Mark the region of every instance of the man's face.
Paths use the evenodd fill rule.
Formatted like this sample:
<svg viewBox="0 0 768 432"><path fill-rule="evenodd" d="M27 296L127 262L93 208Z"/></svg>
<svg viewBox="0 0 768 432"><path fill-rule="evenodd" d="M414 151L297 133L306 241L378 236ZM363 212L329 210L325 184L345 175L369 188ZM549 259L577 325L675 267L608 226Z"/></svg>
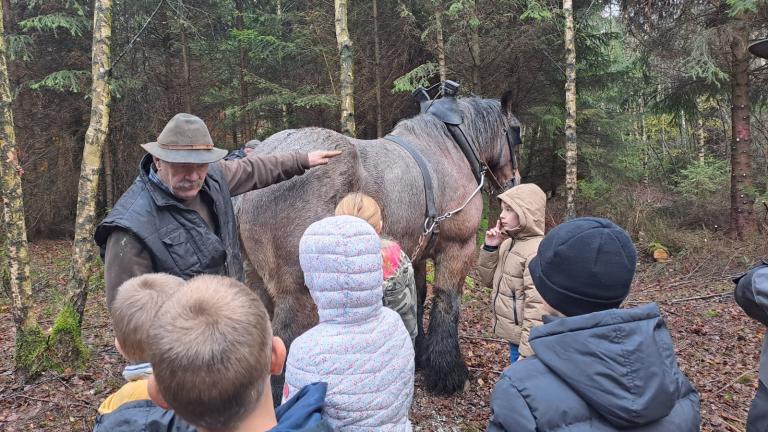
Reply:
<svg viewBox="0 0 768 432"><path fill-rule="evenodd" d="M154 161L158 176L163 183L167 186L176 197L182 200L187 201L194 198L199 192L202 187L208 171L208 164L184 163L173 163L164 161L155 157Z"/></svg>

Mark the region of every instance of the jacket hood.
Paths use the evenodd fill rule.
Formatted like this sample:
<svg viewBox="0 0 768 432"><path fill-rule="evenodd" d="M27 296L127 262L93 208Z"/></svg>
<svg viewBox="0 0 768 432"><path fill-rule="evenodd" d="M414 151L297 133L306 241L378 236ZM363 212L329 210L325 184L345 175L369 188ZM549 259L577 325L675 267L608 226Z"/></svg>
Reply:
<svg viewBox="0 0 768 432"><path fill-rule="evenodd" d="M320 322L328 322L353 323L372 318L381 311L383 294L382 286L383 280L380 238L369 224L361 219L350 216L333 216L314 223L308 227L301 239L299 247L299 258L301 267L304 273L304 280L317 306Z"/></svg>
<svg viewBox="0 0 768 432"><path fill-rule="evenodd" d="M306 386L300 390L298 394L283 404L276 408L275 412L278 420L278 425L271 429L270 432L283 432L296 431L310 432L332 431L331 427L322 416L322 412L325 402L327 388L327 384L323 382L317 382Z"/></svg>
<svg viewBox="0 0 768 432"><path fill-rule="evenodd" d="M522 238L536 236L543 236L545 229L546 195L537 185L528 183L519 185L512 188L498 196L499 199L511 207L518 215L520 222L520 226L508 230L510 235L518 238Z"/></svg>
<svg viewBox="0 0 768 432"><path fill-rule="evenodd" d="M574 390L585 402L617 428L637 427L661 419L670 413L676 402L677 379L674 372L677 368L672 341L655 303L631 309L614 309L568 318L556 319L531 331L530 343L539 359Z"/></svg>

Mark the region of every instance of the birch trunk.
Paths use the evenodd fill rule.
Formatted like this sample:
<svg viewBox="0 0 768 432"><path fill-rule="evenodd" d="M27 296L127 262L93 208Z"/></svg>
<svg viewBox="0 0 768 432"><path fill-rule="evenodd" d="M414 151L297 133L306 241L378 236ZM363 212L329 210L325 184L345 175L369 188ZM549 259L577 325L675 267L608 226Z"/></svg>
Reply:
<svg viewBox="0 0 768 432"><path fill-rule="evenodd" d="M354 108L353 61L353 57L352 42L349 35L347 18L348 4L348 0L334 0L335 12L335 25L337 42L340 58L340 88L341 110L341 132L349 136L354 137L356 133Z"/></svg>
<svg viewBox="0 0 768 432"><path fill-rule="evenodd" d="M576 58L575 45L574 24L572 0L563 0L563 9L566 21L565 34L566 68L566 83L565 88L566 110L567 114L565 123L566 155L566 218L575 218L575 198L577 187L577 152L576 129Z"/></svg>
<svg viewBox="0 0 768 432"><path fill-rule="evenodd" d="M9 77L8 73L4 26L5 2L0 4L0 116L2 123L0 130L0 178L2 182L4 245L4 253L0 253L5 262L0 265L0 272L7 273L1 281L11 301L11 309L18 339L25 329L36 325L36 317L32 303L32 289L24 212L21 176L22 171L19 164L15 138Z"/></svg>
<svg viewBox="0 0 768 432"><path fill-rule="evenodd" d="M73 280L69 287L69 300L81 321L96 262L94 244L92 239L95 222L95 208L103 146L107 138L110 112L110 87L108 79L110 68L110 43L112 28L112 0L96 0L94 14L92 53L92 102L90 122L85 138L78 190L77 212L75 229L73 263Z"/></svg>

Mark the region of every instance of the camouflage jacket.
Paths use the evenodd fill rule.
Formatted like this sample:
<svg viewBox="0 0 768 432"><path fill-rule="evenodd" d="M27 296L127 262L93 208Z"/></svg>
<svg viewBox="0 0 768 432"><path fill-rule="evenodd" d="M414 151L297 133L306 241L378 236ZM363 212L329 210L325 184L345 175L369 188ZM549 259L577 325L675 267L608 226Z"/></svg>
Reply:
<svg viewBox="0 0 768 432"><path fill-rule="evenodd" d="M418 329L417 326L417 300L414 271L411 261L405 253L401 251L400 256L400 264L395 274L383 282L383 302L384 306L398 313L410 335L412 342L415 341Z"/></svg>

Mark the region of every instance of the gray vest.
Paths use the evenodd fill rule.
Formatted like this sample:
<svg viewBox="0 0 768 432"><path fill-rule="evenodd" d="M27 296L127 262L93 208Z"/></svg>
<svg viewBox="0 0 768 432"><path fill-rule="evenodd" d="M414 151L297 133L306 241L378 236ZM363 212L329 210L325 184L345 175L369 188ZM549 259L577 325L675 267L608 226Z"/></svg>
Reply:
<svg viewBox="0 0 768 432"><path fill-rule="evenodd" d="M139 174L132 186L123 194L107 217L98 226L94 236L104 258L108 236L116 229L127 230L140 240L152 258L154 272L164 272L188 279L201 274L216 274L228 276L243 282L244 275L236 223L228 186L224 181L222 173L216 164L211 164L203 186L200 192L202 201L209 205L218 233L211 230L200 215L187 207L148 178L152 160L149 154L141 160Z"/></svg>

